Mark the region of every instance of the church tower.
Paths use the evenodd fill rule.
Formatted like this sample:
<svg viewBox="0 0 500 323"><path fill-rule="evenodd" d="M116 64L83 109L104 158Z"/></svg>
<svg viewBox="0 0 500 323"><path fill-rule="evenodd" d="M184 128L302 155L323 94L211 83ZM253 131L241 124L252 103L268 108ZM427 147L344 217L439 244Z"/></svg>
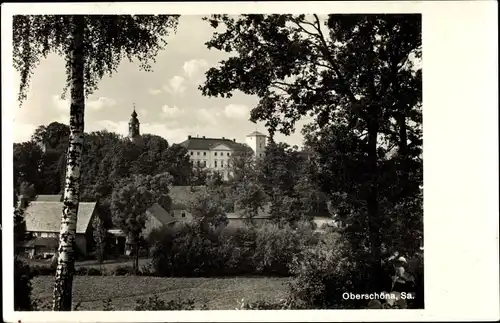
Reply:
<svg viewBox="0 0 500 323"><path fill-rule="evenodd" d="M140 133L140 123L137 117L138 116L135 110L135 105L134 103L134 108L132 113L131 116L132 117L129 122L129 130L128 137L132 142L136 143L140 143L142 140Z"/></svg>

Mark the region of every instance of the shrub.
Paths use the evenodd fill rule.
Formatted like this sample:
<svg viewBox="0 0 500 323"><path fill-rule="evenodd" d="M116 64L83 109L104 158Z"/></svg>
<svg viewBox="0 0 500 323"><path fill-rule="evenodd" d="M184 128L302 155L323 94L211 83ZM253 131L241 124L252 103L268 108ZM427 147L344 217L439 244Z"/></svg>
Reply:
<svg viewBox="0 0 500 323"><path fill-rule="evenodd" d="M294 280L289 284L291 301L298 307L311 309L320 308L328 308L332 309L337 308L345 309L350 308L360 308L367 305L362 301L354 300L344 300L342 294L346 292L350 293L359 294L365 292L365 288L369 278L368 269L363 260L365 255L359 252L355 254L348 244L339 235L326 235L325 239L331 239L330 243L326 244L324 240L321 242L322 246L313 250L307 250L302 253L301 257L295 257L292 271L295 276ZM351 259L359 259L355 262Z"/></svg>
<svg viewBox="0 0 500 323"><path fill-rule="evenodd" d="M173 300L166 302L158 297L158 295L154 295L146 299L136 299L136 305L134 309L136 311L156 311L167 310L171 311L180 310L195 310L195 304L194 300L190 299L186 300Z"/></svg>
<svg viewBox="0 0 500 323"><path fill-rule="evenodd" d="M280 301L276 302L272 302L261 300L254 302L246 302L243 298L236 310L280 310L295 309L293 304L289 300L285 299L281 299Z"/></svg>
<svg viewBox="0 0 500 323"><path fill-rule="evenodd" d="M280 228L276 225L269 225L263 227L257 231L256 240L256 245L254 259L255 266L257 271L264 274L287 276L290 274L290 266L294 257L302 251L309 237L304 237L297 231L288 226Z"/></svg>
<svg viewBox="0 0 500 323"><path fill-rule="evenodd" d="M153 246L151 250L152 261L149 271L159 276L208 276L250 274L260 274L286 276L290 274L289 266L292 262L294 255L300 253L304 248L314 246L318 240L310 226L292 228L288 226L281 228L275 225L265 226L261 228L248 227L225 229L214 232L203 231L199 226L187 224L174 231L170 229L164 229L160 232L151 234L149 238L150 242Z"/></svg>
<svg viewBox="0 0 500 323"><path fill-rule="evenodd" d="M114 306L112 305L112 301L109 297L108 299L103 301L103 311L112 311L114 310Z"/></svg>

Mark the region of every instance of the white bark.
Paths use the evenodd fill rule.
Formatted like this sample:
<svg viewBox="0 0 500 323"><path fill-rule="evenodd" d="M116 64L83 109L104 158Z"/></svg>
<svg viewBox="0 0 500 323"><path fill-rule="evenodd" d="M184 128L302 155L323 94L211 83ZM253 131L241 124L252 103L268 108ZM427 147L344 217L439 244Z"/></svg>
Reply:
<svg viewBox="0 0 500 323"><path fill-rule="evenodd" d="M59 239L58 258L54 290L53 307L53 311L70 311L72 300L72 286L74 269L75 253L75 238L80 189L80 176L81 156L83 144L84 120L84 52L83 44L84 18L81 16L74 16L73 23L71 61L71 95L69 148L68 147L63 207Z"/></svg>

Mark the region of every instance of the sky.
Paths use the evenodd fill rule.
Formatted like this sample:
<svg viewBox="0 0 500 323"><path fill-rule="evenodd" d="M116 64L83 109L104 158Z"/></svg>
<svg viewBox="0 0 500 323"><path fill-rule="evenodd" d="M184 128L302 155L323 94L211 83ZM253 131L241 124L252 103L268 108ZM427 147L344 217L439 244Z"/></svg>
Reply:
<svg viewBox="0 0 500 323"><path fill-rule="evenodd" d="M208 50L204 44L209 40L214 30L199 16L184 16L180 18L177 33L167 36L168 45L159 53L153 66L153 72L140 71L138 64L124 60L112 77L105 76L99 83L99 89L86 100L85 131L90 132L105 129L126 136L128 127L128 121L135 105L141 125L141 134L147 133L161 136L171 143L179 143L187 139L188 135L197 136L234 138L239 142L244 142L246 135L256 130L267 135L264 123L255 124L249 121L250 111L258 103L258 98L238 92L230 99L213 98L203 97L198 87L205 79L205 71L227 57L226 53L215 50ZM18 142L29 140L35 129L41 125L47 125L54 121L69 124L69 101L60 99L65 82L64 59L52 53L35 70L31 81L27 99L21 108L14 107L15 111L13 141ZM300 132L306 121L297 124L295 133L287 137L276 134L276 140L286 142L291 145L302 146L302 136ZM13 89L18 90L19 77L16 73Z"/></svg>

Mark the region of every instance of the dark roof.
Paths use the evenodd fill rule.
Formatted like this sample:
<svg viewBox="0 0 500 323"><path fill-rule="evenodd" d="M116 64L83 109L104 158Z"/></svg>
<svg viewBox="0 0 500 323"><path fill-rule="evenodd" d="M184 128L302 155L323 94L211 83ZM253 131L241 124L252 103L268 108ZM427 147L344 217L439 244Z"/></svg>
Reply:
<svg viewBox="0 0 500 323"><path fill-rule="evenodd" d="M62 195L37 195L35 199L35 201L42 202L61 202L62 200Z"/></svg>
<svg viewBox="0 0 500 323"><path fill-rule="evenodd" d="M63 206L63 202L45 202L35 201L30 204L30 206L26 209L25 214L26 230L29 232L60 232L61 218ZM79 206L76 231L78 233L85 233L90 223L91 218L95 208L96 204L95 202L80 202Z"/></svg>
<svg viewBox="0 0 500 323"><path fill-rule="evenodd" d="M257 131L252 132L251 134L247 135L247 137L256 136L262 136L267 137L267 136Z"/></svg>
<svg viewBox="0 0 500 323"><path fill-rule="evenodd" d="M227 145L230 148L234 150L240 150L245 149L246 145L236 142L233 140L225 138L210 138L188 137L188 139L179 144L189 150L208 150L221 144Z"/></svg>
<svg viewBox="0 0 500 323"><path fill-rule="evenodd" d="M162 207L157 203L154 203L146 212L148 215L153 216L164 225L174 222L175 222L175 219Z"/></svg>
<svg viewBox="0 0 500 323"><path fill-rule="evenodd" d="M26 248L31 248L44 246L45 247L52 248L56 249L57 248L59 244L59 240L58 238L50 237L39 237L29 241L27 241L22 245Z"/></svg>

